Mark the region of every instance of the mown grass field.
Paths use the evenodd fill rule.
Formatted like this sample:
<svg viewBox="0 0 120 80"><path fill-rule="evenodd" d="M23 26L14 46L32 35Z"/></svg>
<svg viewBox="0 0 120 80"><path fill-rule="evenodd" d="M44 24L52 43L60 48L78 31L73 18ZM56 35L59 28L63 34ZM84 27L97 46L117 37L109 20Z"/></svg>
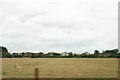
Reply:
<svg viewBox="0 0 120 80"><path fill-rule="evenodd" d="M7 59L2 59L2 67L3 69L2 74L3 78L34 78L34 68L38 67L39 69L39 77L42 78L117 78L118 76L118 59L116 58L5 58ZM15 65L18 65L22 67L22 68L19 69L15 68Z"/></svg>

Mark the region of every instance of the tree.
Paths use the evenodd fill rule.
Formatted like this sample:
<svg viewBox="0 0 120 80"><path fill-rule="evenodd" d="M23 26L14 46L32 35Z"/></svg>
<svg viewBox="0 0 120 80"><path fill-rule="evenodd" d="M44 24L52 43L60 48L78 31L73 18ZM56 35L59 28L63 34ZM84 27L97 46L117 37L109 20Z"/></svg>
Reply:
<svg viewBox="0 0 120 80"><path fill-rule="evenodd" d="M84 58L89 58L90 57L90 53L89 52L85 52L81 54L81 57Z"/></svg>
<svg viewBox="0 0 120 80"><path fill-rule="evenodd" d="M100 54L100 53L97 49L96 51L95 49L94 54Z"/></svg>
<svg viewBox="0 0 120 80"><path fill-rule="evenodd" d="M8 51L6 47L0 46L0 52L3 53L8 53Z"/></svg>
<svg viewBox="0 0 120 80"><path fill-rule="evenodd" d="M11 58L12 56L8 51L8 49L6 47L0 46L0 57L7 58Z"/></svg>
<svg viewBox="0 0 120 80"><path fill-rule="evenodd" d="M19 58L23 56L18 53L12 53L13 58Z"/></svg>
<svg viewBox="0 0 120 80"><path fill-rule="evenodd" d="M73 58L74 56L75 55L71 52L69 52L68 55L69 58Z"/></svg>
<svg viewBox="0 0 120 80"><path fill-rule="evenodd" d="M113 53L118 53L120 51L118 49L114 49L110 51Z"/></svg>
<svg viewBox="0 0 120 80"><path fill-rule="evenodd" d="M100 57L100 52L97 50L94 51L94 56L96 57Z"/></svg>

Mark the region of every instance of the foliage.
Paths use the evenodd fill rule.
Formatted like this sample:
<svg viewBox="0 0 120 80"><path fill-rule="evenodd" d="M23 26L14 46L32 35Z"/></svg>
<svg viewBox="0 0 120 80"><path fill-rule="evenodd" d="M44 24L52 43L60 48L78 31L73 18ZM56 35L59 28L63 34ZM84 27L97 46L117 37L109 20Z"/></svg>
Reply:
<svg viewBox="0 0 120 80"><path fill-rule="evenodd" d="M53 52L49 52L45 54L44 52L35 53L31 52L27 52L17 53L13 53L11 54L9 53L7 48L5 47L0 47L0 51L2 55L2 58L22 58L26 57L31 58L120 58L120 53L117 53L120 51L118 49L108 50L106 50L102 52L101 53L97 50L94 51L94 54L90 54L89 52L86 52L79 54L71 52L65 52L61 53Z"/></svg>
<svg viewBox="0 0 120 80"><path fill-rule="evenodd" d="M11 58L12 56L8 51L6 47L4 47L0 46L0 57L5 58Z"/></svg>

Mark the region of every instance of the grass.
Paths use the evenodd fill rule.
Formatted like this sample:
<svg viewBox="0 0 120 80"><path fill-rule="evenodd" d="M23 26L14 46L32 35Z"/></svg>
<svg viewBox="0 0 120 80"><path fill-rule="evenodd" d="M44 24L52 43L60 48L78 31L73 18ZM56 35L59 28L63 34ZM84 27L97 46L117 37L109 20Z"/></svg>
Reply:
<svg viewBox="0 0 120 80"><path fill-rule="evenodd" d="M39 69L39 77L42 78L117 78L118 76L118 59L116 58L7 58L5 59L6 58L2 59L3 70L2 72L3 78L34 78L34 70L37 66ZM19 69L17 69L16 70L15 65L19 65L23 68Z"/></svg>

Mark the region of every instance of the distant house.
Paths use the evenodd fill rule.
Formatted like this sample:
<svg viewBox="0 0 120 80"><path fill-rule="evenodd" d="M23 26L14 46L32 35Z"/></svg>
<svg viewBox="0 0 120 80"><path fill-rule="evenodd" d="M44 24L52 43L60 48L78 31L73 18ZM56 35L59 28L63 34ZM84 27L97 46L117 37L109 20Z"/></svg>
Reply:
<svg viewBox="0 0 120 80"><path fill-rule="evenodd" d="M26 53L23 52L19 54L24 58L31 58L32 53L30 52L24 52Z"/></svg>
<svg viewBox="0 0 120 80"><path fill-rule="evenodd" d="M43 57L44 55L44 53L42 52L38 52L40 53L32 53L32 57L38 57L36 58L40 57Z"/></svg>
<svg viewBox="0 0 120 80"><path fill-rule="evenodd" d="M42 52L37 53L40 55L38 56L44 56L44 53Z"/></svg>
<svg viewBox="0 0 120 80"><path fill-rule="evenodd" d="M82 56L89 56L91 54L89 52L85 52L80 55Z"/></svg>
<svg viewBox="0 0 120 80"><path fill-rule="evenodd" d="M12 57L14 58L15 57L19 57L20 54L18 53L12 53Z"/></svg>
<svg viewBox="0 0 120 80"><path fill-rule="evenodd" d="M101 52L100 57L107 57L111 54L109 53L102 53Z"/></svg>
<svg viewBox="0 0 120 80"><path fill-rule="evenodd" d="M48 57L50 56L54 56L53 53L55 52L49 52L44 55Z"/></svg>
<svg viewBox="0 0 120 80"><path fill-rule="evenodd" d="M66 52L64 52L60 54L62 55L60 56L66 56L70 55Z"/></svg>

